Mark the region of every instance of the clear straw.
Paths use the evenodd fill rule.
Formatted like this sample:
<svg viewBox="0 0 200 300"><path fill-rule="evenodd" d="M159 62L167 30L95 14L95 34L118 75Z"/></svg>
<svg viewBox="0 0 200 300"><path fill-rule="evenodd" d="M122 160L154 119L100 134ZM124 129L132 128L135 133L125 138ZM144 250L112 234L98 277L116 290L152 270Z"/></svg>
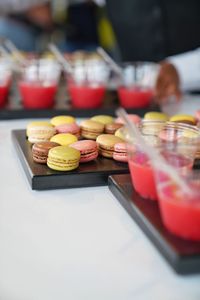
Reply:
<svg viewBox="0 0 200 300"><path fill-rule="evenodd" d="M60 64L64 67L65 71L70 72L72 72L72 68L71 65L65 58L58 48L55 44L51 43L52 44L48 44L50 45L48 46L51 52L53 53Z"/></svg>
<svg viewBox="0 0 200 300"><path fill-rule="evenodd" d="M20 64L25 65L27 64L27 61L26 60L17 47L9 40L5 40L4 43L7 48L16 58Z"/></svg>
<svg viewBox="0 0 200 300"><path fill-rule="evenodd" d="M122 68L110 57L102 47L98 47L96 50L99 55L101 55L101 56L105 61L106 62L109 64L113 71L115 71L118 75L122 75Z"/></svg>
<svg viewBox="0 0 200 300"><path fill-rule="evenodd" d="M150 145L146 143L135 124L130 121L127 116L127 114L124 109L120 108L116 111L117 115L123 119L125 123L130 134L131 139L136 140L138 144L138 145L147 155L151 160L152 164L155 168L164 171L167 175L168 173L169 177L173 179L180 188L181 189L187 194L191 194L191 190L184 180L181 178L175 168L174 168L168 164L167 163L164 158L160 155L158 151Z"/></svg>

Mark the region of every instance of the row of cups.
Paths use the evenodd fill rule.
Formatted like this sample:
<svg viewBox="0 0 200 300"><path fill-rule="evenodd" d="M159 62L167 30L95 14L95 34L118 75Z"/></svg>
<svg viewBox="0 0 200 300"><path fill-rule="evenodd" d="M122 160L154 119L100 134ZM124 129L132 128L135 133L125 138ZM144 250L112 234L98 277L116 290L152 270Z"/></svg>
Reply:
<svg viewBox="0 0 200 300"><path fill-rule="evenodd" d="M66 82L66 86L72 105L77 108L97 108L101 106L104 100L106 91L113 77L110 67L101 59L88 59L86 60L75 60L69 70L65 70ZM62 66L56 60L42 58L44 59L34 59L26 60L26 64L22 65L18 69L19 76L18 87L24 108L48 108L53 107L60 80L61 74L63 70ZM149 105L152 99L155 82L159 68L157 64L153 63L126 63L122 69L122 73L114 77L119 98L120 105L126 108L133 107L145 107ZM7 101L8 95L12 80L13 68L12 60L0 59L0 106L4 107Z"/></svg>

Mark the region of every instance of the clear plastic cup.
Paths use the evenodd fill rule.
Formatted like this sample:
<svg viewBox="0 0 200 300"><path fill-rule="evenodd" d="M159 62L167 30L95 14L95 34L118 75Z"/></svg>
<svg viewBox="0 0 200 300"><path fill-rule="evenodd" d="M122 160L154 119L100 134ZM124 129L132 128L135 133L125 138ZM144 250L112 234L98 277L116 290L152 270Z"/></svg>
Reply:
<svg viewBox="0 0 200 300"><path fill-rule="evenodd" d="M154 200L158 200L158 197L155 180L154 173L151 162L148 156L136 145L129 145L128 150L129 156L128 161L132 182L135 189L140 196L146 199ZM195 154L196 149L192 146L183 145L178 147L175 145L164 145L157 147L157 149L161 155L165 158L168 163L183 173L187 170L192 168L193 166Z"/></svg>
<svg viewBox="0 0 200 300"><path fill-rule="evenodd" d="M67 88L70 98L72 106L76 108L97 108L102 106L106 91L110 71L108 67L105 62L99 59L87 59L85 60L78 60L74 61L72 67L72 71L67 74Z"/></svg>
<svg viewBox="0 0 200 300"><path fill-rule="evenodd" d="M192 168L194 160L198 151L199 143L199 130L193 126L189 126L185 124L169 123L161 121L148 121L142 121L139 126L139 130L145 141L158 150L160 154L162 154L169 164L182 171L183 172L188 169ZM145 154L143 149L137 144L137 141L130 140L128 133L126 131L125 136L128 143L128 160L131 177L134 188L143 198L154 200L158 199L153 169L150 161L148 155ZM164 130L166 139L163 141L160 136ZM177 138L176 139L172 139L176 134Z"/></svg>
<svg viewBox="0 0 200 300"><path fill-rule="evenodd" d="M200 241L200 170L188 170L182 175L189 189L187 192L180 188L173 180L173 179L159 171L155 171L156 175L156 185L158 194L160 211L162 220L165 226L171 233L188 240Z"/></svg>
<svg viewBox="0 0 200 300"><path fill-rule="evenodd" d="M126 63L122 65L122 73L120 86L118 88L118 94L120 105L125 108L141 108L149 106L151 103L153 98L156 79L158 75L159 69L159 65L155 63L147 62L136 62L134 63Z"/></svg>
<svg viewBox="0 0 200 300"><path fill-rule="evenodd" d="M2 108L7 104L9 91L10 89L12 77L12 72L11 61L3 58L1 58L0 61L0 108Z"/></svg>
<svg viewBox="0 0 200 300"><path fill-rule="evenodd" d="M26 66L21 70L21 77L19 83L19 89L22 101L23 106L28 109L40 109L51 108L55 103L55 99L59 81L60 77L61 70L60 66L56 61L47 59L35 59L28 62Z"/></svg>

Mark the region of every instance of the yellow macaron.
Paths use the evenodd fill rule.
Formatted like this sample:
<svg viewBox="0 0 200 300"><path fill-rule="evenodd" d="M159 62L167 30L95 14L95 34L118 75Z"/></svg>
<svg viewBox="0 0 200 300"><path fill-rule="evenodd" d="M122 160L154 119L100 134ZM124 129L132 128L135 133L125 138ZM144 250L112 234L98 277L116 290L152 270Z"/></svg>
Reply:
<svg viewBox="0 0 200 300"><path fill-rule="evenodd" d="M57 126L63 124L70 124L75 122L75 118L73 116L67 115L59 115L61 116L56 116L52 118L51 118L50 122L53 126Z"/></svg>
<svg viewBox="0 0 200 300"><path fill-rule="evenodd" d="M49 122L45 121L35 121L31 122L27 125L26 134L28 138L29 142L34 143L46 141L49 141L51 138L56 132L55 128Z"/></svg>
<svg viewBox="0 0 200 300"><path fill-rule="evenodd" d="M114 135L117 137L118 137L124 140L126 139L126 136L128 132L125 128L124 126L116 130Z"/></svg>
<svg viewBox="0 0 200 300"><path fill-rule="evenodd" d="M61 133L57 134L52 137L50 141L53 142L57 143L63 146L66 146L71 144L77 141L78 140L76 136L72 134L68 133Z"/></svg>
<svg viewBox="0 0 200 300"><path fill-rule="evenodd" d="M196 120L194 116L187 114L177 114L173 116L169 119L169 121L174 122L184 123L192 125L195 125L196 124Z"/></svg>
<svg viewBox="0 0 200 300"><path fill-rule="evenodd" d="M58 146L49 150L47 162L48 167L54 170L61 171L70 171L75 169L78 168L80 159L80 151L71 147L65 146Z"/></svg>
<svg viewBox="0 0 200 300"><path fill-rule="evenodd" d="M160 112L153 111L145 113L144 118L144 120L153 120L164 121L168 121L169 119L168 115L165 115L167 114Z"/></svg>
<svg viewBox="0 0 200 300"><path fill-rule="evenodd" d="M97 116L93 116L91 119L91 120L99 122L105 125L108 124L110 124L114 122L114 118L112 116L106 115L95 115Z"/></svg>

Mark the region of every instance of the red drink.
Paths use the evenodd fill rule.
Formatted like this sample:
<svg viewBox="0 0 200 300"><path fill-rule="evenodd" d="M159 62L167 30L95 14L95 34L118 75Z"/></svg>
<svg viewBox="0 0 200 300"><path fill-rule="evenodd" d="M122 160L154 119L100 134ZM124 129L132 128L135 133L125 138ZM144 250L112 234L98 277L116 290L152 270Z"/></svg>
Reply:
<svg viewBox="0 0 200 300"><path fill-rule="evenodd" d="M19 83L20 94L21 94L23 104L25 108L38 109L51 108L54 104L55 97L57 89L57 85L56 83L52 83L48 85L45 86L43 83L39 82L29 82L23 81Z"/></svg>
<svg viewBox="0 0 200 300"><path fill-rule="evenodd" d="M198 186L191 186L191 190L195 191L189 195L184 194L184 191L181 191L179 187L175 186L172 181L169 179L158 183L159 203L161 212L161 216L164 224L169 231L178 236L186 239L195 240L200 240L200 185L198 182Z"/></svg>
<svg viewBox="0 0 200 300"><path fill-rule="evenodd" d="M138 194L144 198L146 198L152 200L157 200L158 198L155 180L154 177L154 173L148 158L145 154L139 151L136 151L129 160L129 167L131 175L132 182L134 187ZM160 153L167 159L168 163L182 170L186 168L191 168L193 164L193 159L182 156L184 155L165 152Z"/></svg>
<svg viewBox="0 0 200 300"><path fill-rule="evenodd" d="M118 90L118 95L121 106L127 108L140 108L145 107L149 105L153 96L153 92L152 89L142 89L135 87L120 87Z"/></svg>
<svg viewBox="0 0 200 300"><path fill-rule="evenodd" d="M101 106L102 104L106 89L105 86L97 85L91 86L93 85L81 85L69 84L68 89L70 95L71 101L73 106L77 108L97 108Z"/></svg>
<svg viewBox="0 0 200 300"><path fill-rule="evenodd" d="M6 103L8 98L9 88L9 84L5 84L7 85L1 85L0 88L0 107L4 107Z"/></svg>

